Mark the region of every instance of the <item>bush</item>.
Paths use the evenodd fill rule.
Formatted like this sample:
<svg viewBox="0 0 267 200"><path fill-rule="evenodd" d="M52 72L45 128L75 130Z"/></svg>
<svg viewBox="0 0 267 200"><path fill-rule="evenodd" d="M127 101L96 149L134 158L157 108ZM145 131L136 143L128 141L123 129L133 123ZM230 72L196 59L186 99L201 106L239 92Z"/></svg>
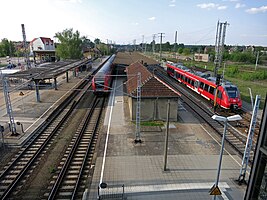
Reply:
<svg viewBox="0 0 267 200"><path fill-rule="evenodd" d="M227 76L231 77L235 77L238 73L239 75L239 70L237 66L233 66L228 68L227 68L226 72L225 72Z"/></svg>

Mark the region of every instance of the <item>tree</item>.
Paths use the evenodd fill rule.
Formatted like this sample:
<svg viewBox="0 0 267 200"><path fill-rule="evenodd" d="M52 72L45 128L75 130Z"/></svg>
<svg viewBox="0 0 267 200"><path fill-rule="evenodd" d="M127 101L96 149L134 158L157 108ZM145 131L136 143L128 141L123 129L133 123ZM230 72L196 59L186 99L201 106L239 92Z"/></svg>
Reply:
<svg viewBox="0 0 267 200"><path fill-rule="evenodd" d="M190 49L188 48L184 48L183 51L184 55L189 55L190 53Z"/></svg>
<svg viewBox="0 0 267 200"><path fill-rule="evenodd" d="M84 48L93 48L94 46L94 44L91 40L84 37L85 38L81 38L83 39L82 46Z"/></svg>
<svg viewBox="0 0 267 200"><path fill-rule="evenodd" d="M3 39L2 40L0 44L0 55L1 57L6 56L10 56L14 55L16 48L15 50L15 46L13 42L11 41L7 41L9 40L5 38Z"/></svg>
<svg viewBox="0 0 267 200"><path fill-rule="evenodd" d="M56 55L61 58L64 59L81 59L83 55L82 50L82 46L83 42L85 39L85 37L80 37L80 33L76 30L74 33L72 28L70 29L66 29L62 31L64 32L58 32L55 37L57 37L59 41L59 43L56 49Z"/></svg>
<svg viewBox="0 0 267 200"><path fill-rule="evenodd" d="M183 48L179 47L181 48L178 48L178 53L181 54L183 53Z"/></svg>
<svg viewBox="0 0 267 200"><path fill-rule="evenodd" d="M96 45L100 44L100 39L96 38L94 41L94 42Z"/></svg>

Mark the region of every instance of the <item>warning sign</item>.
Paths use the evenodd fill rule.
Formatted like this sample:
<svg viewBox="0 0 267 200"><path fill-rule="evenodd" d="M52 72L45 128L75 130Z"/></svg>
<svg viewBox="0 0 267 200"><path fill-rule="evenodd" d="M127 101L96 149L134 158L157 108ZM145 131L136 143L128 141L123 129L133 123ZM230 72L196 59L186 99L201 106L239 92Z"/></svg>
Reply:
<svg viewBox="0 0 267 200"><path fill-rule="evenodd" d="M218 186L213 185L213 187L211 188L209 192L210 192L210 195L221 195L222 194Z"/></svg>

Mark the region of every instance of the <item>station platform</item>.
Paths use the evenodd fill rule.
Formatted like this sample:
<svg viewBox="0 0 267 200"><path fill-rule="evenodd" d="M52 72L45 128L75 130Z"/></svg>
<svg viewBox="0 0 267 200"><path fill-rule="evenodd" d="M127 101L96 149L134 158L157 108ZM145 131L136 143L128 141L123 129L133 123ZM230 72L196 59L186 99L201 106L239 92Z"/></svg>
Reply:
<svg viewBox="0 0 267 200"><path fill-rule="evenodd" d="M21 146L24 142L39 125L44 122L47 117L51 114L55 107L58 106L63 99L68 96L68 95L86 76L91 74L93 70L99 67L107 58L101 58L103 59L98 59L92 63L92 69L89 71L78 72L76 76L70 75L67 83L65 75L58 76L58 81L57 90L52 88L48 89L39 89L41 102L37 102L35 90L21 89L16 89L16 85L11 84L10 88L11 92L9 93L12 105L12 109L14 118L16 125L16 129L17 135L12 134L9 127L9 123L10 121L7 113L4 94L3 93L3 87L0 96L0 123L4 128L3 138L0 134L0 149L3 145L8 146ZM22 91L23 95L20 95Z"/></svg>
<svg viewBox="0 0 267 200"><path fill-rule="evenodd" d="M104 126L99 137L99 149L95 164L90 167L94 169L93 179L91 185L84 194L84 199L126 199L130 200L151 199L158 199L205 200L215 198L209 193L216 180L221 139L209 128L202 124L180 104L179 109L179 121L174 123L170 123L167 164L167 170L163 172L163 165L164 146L166 127L141 127L141 143L135 143L135 124L130 121L127 99L123 94L123 78L118 76L112 86L116 88L110 96L109 104L104 122ZM237 184L235 180L238 178L241 165L241 158L226 144L225 148L220 176L219 188L222 194L216 197L221 200L243 199L245 194L246 186ZM99 189L100 183L103 188Z"/></svg>

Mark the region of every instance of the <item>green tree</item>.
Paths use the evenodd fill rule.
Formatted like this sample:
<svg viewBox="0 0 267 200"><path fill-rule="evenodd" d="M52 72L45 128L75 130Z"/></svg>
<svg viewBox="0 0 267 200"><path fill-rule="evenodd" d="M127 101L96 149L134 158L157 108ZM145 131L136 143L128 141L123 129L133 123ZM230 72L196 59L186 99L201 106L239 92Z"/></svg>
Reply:
<svg viewBox="0 0 267 200"><path fill-rule="evenodd" d="M56 49L56 55L61 58L64 59L81 59L83 55L82 51L82 47L83 41L87 38L83 37L80 37L80 35L79 31L73 32L73 31L72 27L71 29L66 29L61 32L56 33L56 37L58 38L59 42L59 43Z"/></svg>
<svg viewBox="0 0 267 200"><path fill-rule="evenodd" d="M96 38L94 41L94 42L96 45L100 44L100 39Z"/></svg>
<svg viewBox="0 0 267 200"><path fill-rule="evenodd" d="M181 48L178 48L178 53L181 54L183 53L183 48L179 47Z"/></svg>
<svg viewBox="0 0 267 200"><path fill-rule="evenodd" d="M189 55L190 53L190 49L188 48L184 48L183 51L184 55Z"/></svg>
<svg viewBox="0 0 267 200"><path fill-rule="evenodd" d="M93 48L94 47L94 43L89 39L85 38L83 38L82 47L85 48Z"/></svg>
<svg viewBox="0 0 267 200"><path fill-rule="evenodd" d="M13 42L8 40L9 39L4 38L4 40L3 38L0 44L0 55L1 57L6 56L12 56L14 55L16 50L15 47L15 46Z"/></svg>

